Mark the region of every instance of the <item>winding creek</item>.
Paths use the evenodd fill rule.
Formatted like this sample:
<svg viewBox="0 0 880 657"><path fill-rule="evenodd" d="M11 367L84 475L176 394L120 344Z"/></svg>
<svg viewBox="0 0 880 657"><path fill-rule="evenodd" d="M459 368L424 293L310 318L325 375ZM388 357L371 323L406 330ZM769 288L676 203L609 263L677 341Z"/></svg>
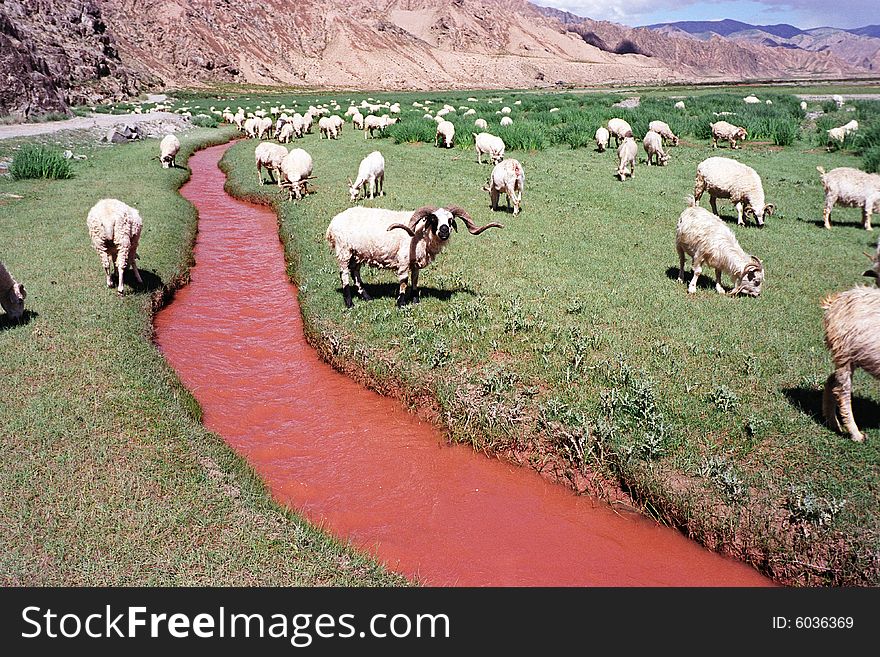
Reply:
<svg viewBox="0 0 880 657"><path fill-rule="evenodd" d="M216 165L229 144L199 151L188 160L193 176L180 192L199 209L199 230L191 281L155 319L158 346L203 408L203 422L249 462L279 503L294 509L336 536L372 554L390 568L431 586L765 586L772 583L752 568L709 551L675 531L635 514L617 514L601 501L577 496L563 486L549 483L533 471L477 454L467 447L448 445L442 433L408 412L399 402L369 391L325 364L305 341L295 287L288 281L274 213L268 208L239 201L224 193L225 176Z"/></svg>

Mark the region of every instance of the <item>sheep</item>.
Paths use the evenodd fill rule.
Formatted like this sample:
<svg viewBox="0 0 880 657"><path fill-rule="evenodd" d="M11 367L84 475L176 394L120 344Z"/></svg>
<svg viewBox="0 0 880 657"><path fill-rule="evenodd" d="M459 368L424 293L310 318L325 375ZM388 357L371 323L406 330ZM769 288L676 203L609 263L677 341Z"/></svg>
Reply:
<svg viewBox="0 0 880 657"><path fill-rule="evenodd" d="M479 118L474 121L474 126L480 130L485 131L488 129L488 125L485 119Z"/></svg>
<svg viewBox="0 0 880 657"><path fill-rule="evenodd" d="M629 134L634 134L629 123L622 119L616 118L611 118L607 124L607 128L611 136L615 137L615 147L619 146L621 141Z"/></svg>
<svg viewBox="0 0 880 657"><path fill-rule="evenodd" d="M374 115L369 115L365 117L363 126L365 139L373 137L373 133L377 130L381 131L383 124L381 117Z"/></svg>
<svg viewBox="0 0 880 657"><path fill-rule="evenodd" d="M175 158L179 151L181 146L180 142L174 134L168 134L160 141L160 161L163 168L176 168Z"/></svg>
<svg viewBox="0 0 880 657"><path fill-rule="evenodd" d="M439 146L442 137L443 144L446 148L450 148L453 146L455 131L454 124L446 120L442 120L437 124L435 136L435 146Z"/></svg>
<svg viewBox="0 0 880 657"><path fill-rule="evenodd" d="M335 215L328 226L325 237L338 262L345 306L352 308L351 281L353 277L359 297L366 301L372 299L364 288L360 273L361 266L365 263L375 267L396 270L399 282L397 307L419 302L418 282L419 272L434 260L448 242L452 230L457 230L456 219L462 219L471 234L478 235L489 228L503 226L497 223L490 223L481 227L476 226L467 212L459 207L438 208L428 206L412 211L401 211L355 206Z"/></svg>
<svg viewBox="0 0 880 657"><path fill-rule="evenodd" d="M279 142L284 143L289 143L294 134L294 127L292 123L287 122L282 125L277 137Z"/></svg>
<svg viewBox="0 0 880 657"><path fill-rule="evenodd" d="M269 135L273 125L272 118L264 116L257 120L256 125L256 131L257 137L261 140L267 138Z"/></svg>
<svg viewBox="0 0 880 657"><path fill-rule="evenodd" d="M744 98L743 97L743 101L747 104L757 104L761 102L758 98L753 95L751 95Z"/></svg>
<svg viewBox="0 0 880 657"><path fill-rule="evenodd" d="M249 138L255 138L257 131L257 119L254 117L249 117L244 121L243 126L244 131Z"/></svg>
<svg viewBox="0 0 880 657"><path fill-rule="evenodd" d="M367 186L369 186L369 198L374 198L376 194L384 196L385 159L379 151L373 151L362 159L359 166L356 180L353 182L349 177L349 192L351 196L351 202L355 201L362 189L366 197L367 191Z"/></svg>
<svg viewBox="0 0 880 657"><path fill-rule="evenodd" d="M846 137L858 130L859 125L856 120L852 120L843 126L841 126L826 130L828 137L828 150L831 150L833 145L841 146L845 140Z"/></svg>
<svg viewBox="0 0 880 657"><path fill-rule="evenodd" d="M649 130L654 132L660 135L664 141L669 140L673 146L679 146L679 137L674 134L668 124L662 121L656 120L649 123Z"/></svg>
<svg viewBox="0 0 880 657"><path fill-rule="evenodd" d="M839 167L826 172L823 167L817 166L825 194L825 200L823 218L825 228L830 230L830 216L833 206L838 205L846 207L858 207L862 209L863 219L863 226L866 230L871 231L871 218L874 211L880 212L880 174L870 174L851 167Z"/></svg>
<svg viewBox="0 0 880 657"><path fill-rule="evenodd" d="M712 147L717 149L717 143L719 139L728 141L732 149L737 149L736 141L743 140L747 138L747 132L745 128L734 125L725 121L719 121L710 124L712 135Z"/></svg>
<svg viewBox="0 0 880 657"><path fill-rule="evenodd" d="M805 112L807 111L808 105L806 101L801 101L800 104L800 109Z"/></svg>
<svg viewBox="0 0 880 657"><path fill-rule="evenodd" d="M2 262L0 262L0 305L11 320L18 321L24 313L24 301L27 295L25 288L22 284L16 281L8 271Z"/></svg>
<svg viewBox="0 0 880 657"><path fill-rule="evenodd" d="M137 210L116 199L108 198L98 201L88 212L86 222L92 245L100 257L106 276L107 287L113 287L112 277L115 265L118 278L117 293L123 295L123 280L125 270L130 267L137 282L141 284L142 280L136 264L137 249L142 231L143 223L140 215Z"/></svg>
<svg viewBox="0 0 880 657"><path fill-rule="evenodd" d="M497 164L503 159L505 150L505 145L502 139L487 132L473 133L475 148L478 158L478 163L482 164L482 154L488 154L493 164Z"/></svg>
<svg viewBox="0 0 880 657"><path fill-rule="evenodd" d="M607 148L609 143L610 135L608 131L605 127L599 127L596 131L595 135L595 139L597 146L598 152L604 152Z"/></svg>
<svg viewBox="0 0 880 657"><path fill-rule="evenodd" d="M360 112L356 111L356 113L352 115L352 124L355 129L360 130L364 130L364 116Z"/></svg>
<svg viewBox="0 0 880 657"><path fill-rule="evenodd" d="M630 132L620 143L617 150L618 160L619 163L617 173L621 181L625 181L627 173L632 179L634 176L634 172L638 148L634 138Z"/></svg>
<svg viewBox="0 0 880 657"><path fill-rule="evenodd" d="M312 134L313 120L314 115L307 111L302 117L303 127L303 134Z"/></svg>
<svg viewBox="0 0 880 657"><path fill-rule="evenodd" d="M509 126L513 124L513 121L509 116L505 116L501 118L500 123L501 127L504 127Z"/></svg>
<svg viewBox="0 0 880 657"><path fill-rule="evenodd" d="M270 142L261 142L255 149L255 161L259 184L264 186L264 180L262 174L263 167L268 171L271 183L277 183L280 187L281 181L280 170L282 161L288 153L287 148ZM277 181L272 172L278 173Z"/></svg>
<svg viewBox="0 0 880 657"><path fill-rule="evenodd" d="M840 95L836 94L832 96L832 100L834 101L838 109L840 109L844 106L845 102L844 98Z"/></svg>
<svg viewBox="0 0 880 657"><path fill-rule="evenodd" d="M493 211L497 211L500 194L505 193L508 208L513 204L513 216L519 215L524 185L524 170L520 162L515 159L506 159L495 165L490 176L488 188L490 196L490 207Z"/></svg>
<svg viewBox="0 0 880 657"><path fill-rule="evenodd" d="M685 108L685 104L683 101L679 100L674 104L674 108L680 110L684 110Z"/></svg>
<svg viewBox="0 0 880 657"><path fill-rule="evenodd" d="M864 286L857 286L849 290L829 296L822 301L825 343L831 355L835 368L826 381L823 394L823 415L828 425L834 430L840 432L845 428L854 442L863 442L866 436L860 431L855 421L851 405L853 372L859 367L880 380L880 289ZM880 253L877 254L873 269L865 273L875 277L880 269Z"/></svg>
<svg viewBox="0 0 880 657"><path fill-rule="evenodd" d="M356 106L352 105L350 105L346 111L344 115L346 117L350 117L359 112Z"/></svg>
<svg viewBox="0 0 880 657"><path fill-rule="evenodd" d="M694 197L698 203L705 190L709 193L711 206L714 214L719 216L716 203L717 198L730 199L737 209L738 225L744 225L744 212L751 212L755 217L758 226L763 228L765 215L770 217L776 209L774 204L765 204L765 197L761 179L754 169L735 160L723 157L711 157L698 164L695 182Z"/></svg>
<svg viewBox="0 0 880 657"><path fill-rule="evenodd" d="M511 108L507 106L504 106L500 111L501 113L505 115L509 115L511 112Z"/></svg>
<svg viewBox="0 0 880 657"><path fill-rule="evenodd" d="M687 198L688 206L681 214L677 223L675 243L679 259L678 283L684 283L685 254L692 256L693 275L688 287L688 294L695 294L698 278L702 271L702 265L715 268L716 276L716 292L733 296L741 293L755 297L759 296L765 277L764 266L760 259L745 252L739 244L732 230L720 219L706 210L698 206L695 198L691 196ZM730 291L726 291L721 282L721 273L727 273L733 280L734 284Z"/></svg>
<svg viewBox="0 0 880 657"><path fill-rule="evenodd" d="M282 160L280 166L281 181L280 185L288 190L290 201L293 197L299 199L308 194L307 181L312 178L313 162L309 153L302 149L294 148Z"/></svg>
<svg viewBox="0 0 880 657"><path fill-rule="evenodd" d="M319 136L322 140L326 136L327 139L338 139L338 133L336 124L328 117L321 117L318 122L319 130Z"/></svg>
<svg viewBox="0 0 880 657"><path fill-rule="evenodd" d="M663 150L662 139L661 135L653 131L648 131L643 140L643 145L647 155L647 163L650 167L655 159L658 166L665 166L669 163L670 156Z"/></svg>
<svg viewBox="0 0 880 657"><path fill-rule="evenodd" d="M329 119L334 126L336 127L337 135L341 134L343 130L344 123L344 119L339 116L334 114L329 117Z"/></svg>

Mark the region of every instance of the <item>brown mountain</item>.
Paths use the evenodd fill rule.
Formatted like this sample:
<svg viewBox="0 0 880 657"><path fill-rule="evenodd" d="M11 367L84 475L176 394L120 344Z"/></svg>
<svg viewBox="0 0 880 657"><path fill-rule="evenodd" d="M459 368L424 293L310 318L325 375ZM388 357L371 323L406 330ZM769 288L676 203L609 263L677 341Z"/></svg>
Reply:
<svg viewBox="0 0 880 657"><path fill-rule="evenodd" d="M733 40L713 34L704 41L674 27L667 29L631 28L605 21L596 21L547 7L536 7L542 14L560 20L568 30L579 35L587 42L609 52L639 53L695 80L707 81L712 79L743 80L837 77L864 75L865 71L826 50L815 52L794 48L773 47L741 40Z"/></svg>

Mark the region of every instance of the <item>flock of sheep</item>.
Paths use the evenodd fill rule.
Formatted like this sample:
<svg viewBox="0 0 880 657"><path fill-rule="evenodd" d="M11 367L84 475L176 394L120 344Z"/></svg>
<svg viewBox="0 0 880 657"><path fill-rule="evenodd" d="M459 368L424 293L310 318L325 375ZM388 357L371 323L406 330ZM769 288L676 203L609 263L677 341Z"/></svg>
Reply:
<svg viewBox="0 0 880 657"><path fill-rule="evenodd" d="M419 302L418 273L437 257L461 221L473 236L502 225L494 222L478 227L467 211L459 207L423 207L410 212L355 206L333 216L324 235L338 262L345 306L352 307L352 282L361 300L370 300L359 273L363 264L396 271L399 282L397 306ZM765 279L763 261L741 248L732 229L719 218L716 199L728 199L736 206L738 226L751 214L760 227L775 208L766 203L761 178L753 168L727 157L705 158L697 167L694 190L677 222L675 245L679 260L679 282L684 282L686 255L692 258L692 274L687 290L694 294L703 265L715 269L716 290L721 294L759 296ZM823 300L825 337L836 368L826 382L823 409L827 422L837 430L845 427L854 441L864 440L851 414L852 371L860 367L880 378L880 289L859 286ZM326 107L311 107L303 114L286 114L282 108L271 108L275 121L260 110L246 117L243 110L222 112L224 119L259 141L254 153L259 183L264 185L263 170L268 173L270 181L287 190L291 199L306 197L313 170L312 157L303 149L280 145L309 133L317 116L321 138L338 139L346 120ZM143 223L137 210L115 199L102 199L88 212L87 225L93 247L100 256L108 287L112 287L115 267L118 293L123 294L123 273L130 268L138 283L142 281L135 262ZM478 163L487 155L494 166L484 190L489 192L491 209L496 211L502 192L514 215L520 214L525 175L521 162L506 157L503 139L486 131L486 121L475 119L474 144ZM844 166L827 172L818 166L825 192L824 224L829 229L831 208L838 205L862 208L864 229L871 230L871 213L880 207L880 176ZM617 174L622 181L633 176L638 150L632 129L624 119L614 118L595 132L598 151L606 150L612 137L617 148ZM355 179L347 182L350 201L384 195L385 159L375 150L361 160ZM359 108L352 105L345 114L367 139L395 122L400 104L377 105L364 100ZM653 120L642 142L649 164L665 165L671 160L663 145L680 143L666 122ZM11 318L16 319L23 313L25 289L0 265L0 303ZM452 147L455 136L454 124L442 117L456 109L446 105L435 114L424 115L437 123L435 146ZM747 136L745 129L722 121L711 124L713 149L721 139L733 147ZM160 141L161 166L172 168L181 143L171 134ZM880 288L880 242L865 275L874 277ZM709 194L712 213L699 206L701 195ZM726 291L720 279L726 272L734 286ZM503 107L499 113L510 122L511 108ZM272 136L282 144L262 140Z"/></svg>

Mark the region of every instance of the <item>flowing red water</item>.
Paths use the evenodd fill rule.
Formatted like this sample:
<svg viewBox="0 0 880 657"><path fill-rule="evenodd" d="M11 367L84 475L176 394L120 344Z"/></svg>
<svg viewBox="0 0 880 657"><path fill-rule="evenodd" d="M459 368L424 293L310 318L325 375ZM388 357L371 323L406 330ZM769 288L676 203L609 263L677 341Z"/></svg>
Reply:
<svg viewBox="0 0 880 657"><path fill-rule="evenodd" d="M224 192L225 177L216 165L228 145L205 149L191 157L192 178L181 191L199 210L199 230L191 281L155 319L159 347L203 408L203 422L249 461L278 502L297 510L335 535L374 555L391 569L436 586L759 586L771 583L750 567L711 552L674 531L635 514L618 515L598 500L577 496L562 486L549 483L533 471L477 454L467 447L448 445L442 433L408 412L398 401L371 392L322 362L304 338L296 290L287 279L275 214L268 208L238 201Z"/></svg>

